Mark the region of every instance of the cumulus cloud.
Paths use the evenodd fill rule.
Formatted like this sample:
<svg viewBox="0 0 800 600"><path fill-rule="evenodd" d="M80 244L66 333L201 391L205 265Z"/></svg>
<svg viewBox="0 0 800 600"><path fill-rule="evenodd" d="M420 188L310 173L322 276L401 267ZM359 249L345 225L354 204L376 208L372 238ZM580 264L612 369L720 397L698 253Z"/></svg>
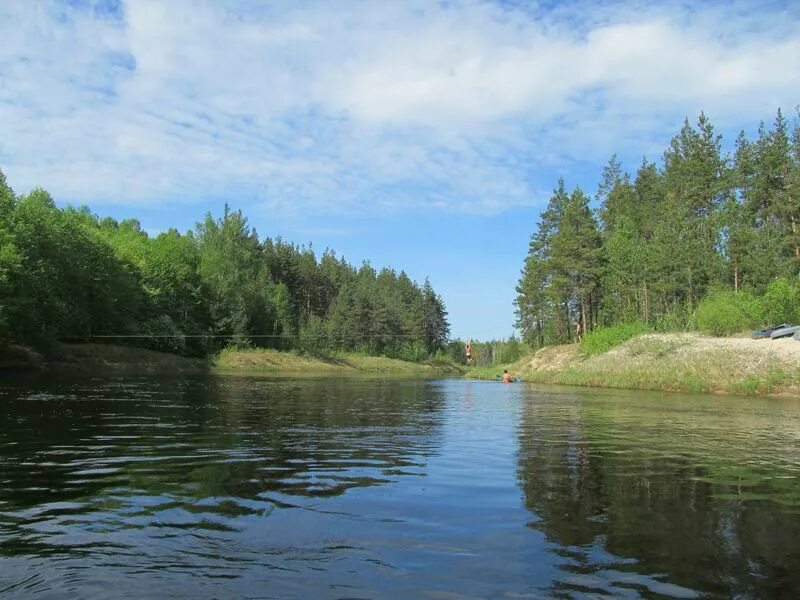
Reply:
<svg viewBox="0 0 800 600"><path fill-rule="evenodd" d="M661 146L683 116L704 110L723 126L795 106L800 85L800 14L792 5L763 5L756 11L735 3L694 5L569 3L551 9L507 2L278 2L190 0L62 3L57 1L0 3L0 163L17 189L41 185L70 202L130 204L192 201L224 198L277 210L348 212L370 206L386 212L424 209L491 212L538 203L558 172L576 163L598 161L623 147L637 155Z"/></svg>

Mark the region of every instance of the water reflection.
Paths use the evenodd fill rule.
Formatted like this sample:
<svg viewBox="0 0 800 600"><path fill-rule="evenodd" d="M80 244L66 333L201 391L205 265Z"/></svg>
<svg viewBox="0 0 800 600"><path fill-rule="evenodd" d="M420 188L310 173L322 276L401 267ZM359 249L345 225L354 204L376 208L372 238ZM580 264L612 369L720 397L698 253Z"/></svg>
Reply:
<svg viewBox="0 0 800 600"><path fill-rule="evenodd" d="M390 381L199 378L175 380L24 381L0 384L0 597L161 598L165 597L386 598L698 597L791 597L798 587L800 502L800 403L576 391L462 381Z"/></svg>
<svg viewBox="0 0 800 600"><path fill-rule="evenodd" d="M124 383L72 388L73 395L23 392L4 400L3 444L14 453L5 452L2 458L9 485L16 493L0 501L23 505L66 500L122 484L157 494L168 493L198 497L217 496L251 497L276 489L306 496L337 495L352 487L382 483L393 473L411 472L420 465L417 457L436 448L432 435L438 426L436 413L442 402L435 392L423 392L420 385L388 385L378 382L362 382L368 393L352 382L322 381L254 381L231 379L162 383L142 391L141 386ZM382 410L369 410L376 402ZM135 398L126 395L133 389Z"/></svg>
<svg viewBox="0 0 800 600"><path fill-rule="evenodd" d="M531 396L522 409L520 430L520 478L526 505L538 518L531 524L557 545L553 550L568 559L552 588L554 595L567 589L626 596L632 591L689 598L700 592L727 597L791 597L800 587L798 540L800 536L800 453L797 403L790 401L666 397L659 403L650 395L580 392L551 390Z"/></svg>
<svg viewBox="0 0 800 600"><path fill-rule="evenodd" d="M76 556L105 551L117 561L131 552L141 552L143 539L154 540L146 548L150 565L181 567L170 556L170 541L192 536L199 542L192 566L205 557L209 568L233 577L234 564L214 562L215 547L227 533L262 527L275 508L296 508L307 514L326 510L313 500L342 495L355 488L385 485L401 477L420 476L427 456L437 451L443 399L440 393L425 382L217 379L194 380L54 382L50 384L27 382L2 388L0 427L0 554L10 557ZM237 561L248 561L247 553L234 553Z"/></svg>

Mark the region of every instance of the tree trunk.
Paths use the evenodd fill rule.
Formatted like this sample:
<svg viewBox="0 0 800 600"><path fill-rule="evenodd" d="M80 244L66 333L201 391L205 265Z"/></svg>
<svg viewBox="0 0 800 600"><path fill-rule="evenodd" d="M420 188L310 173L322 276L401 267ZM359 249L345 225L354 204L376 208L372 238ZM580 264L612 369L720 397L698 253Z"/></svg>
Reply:
<svg viewBox="0 0 800 600"><path fill-rule="evenodd" d="M543 319L541 317L538 321L539 348L544 347Z"/></svg>
<svg viewBox="0 0 800 600"><path fill-rule="evenodd" d="M739 292L739 268L738 263L735 263L734 270L734 280L735 292Z"/></svg>
<svg viewBox="0 0 800 600"><path fill-rule="evenodd" d="M587 326L587 312L586 301L585 297L581 299L581 308L582 328L581 335L585 335L588 331ZM580 340L580 335L579 338Z"/></svg>
<svg viewBox="0 0 800 600"><path fill-rule="evenodd" d="M573 335L570 316L569 306L566 301L564 304L564 323L566 330L566 340L568 341L573 340Z"/></svg>
<svg viewBox="0 0 800 600"><path fill-rule="evenodd" d="M648 282L644 281L643 288L643 313L645 324L649 323L649 301L648 294L647 283Z"/></svg>

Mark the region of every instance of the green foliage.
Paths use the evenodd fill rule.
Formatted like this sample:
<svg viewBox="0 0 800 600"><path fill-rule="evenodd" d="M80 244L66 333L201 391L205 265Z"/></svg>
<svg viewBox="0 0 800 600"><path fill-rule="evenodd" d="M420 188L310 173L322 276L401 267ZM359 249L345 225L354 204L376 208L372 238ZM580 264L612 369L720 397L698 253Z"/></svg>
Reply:
<svg viewBox="0 0 800 600"><path fill-rule="evenodd" d="M471 347L473 360L472 365L480 368L498 365L507 365L515 362L531 351L531 347L515 337L505 339L484 341L486 342L471 341ZM455 364L466 364L465 341L461 340L452 340L442 352Z"/></svg>
<svg viewBox="0 0 800 600"><path fill-rule="evenodd" d="M779 278L769 284L760 300L760 312L761 322L768 324L779 324L779 323L800 321L800 288L785 278Z"/></svg>
<svg viewBox="0 0 800 600"><path fill-rule="evenodd" d="M590 355L600 354L605 352L640 334L650 331L650 328L645 324L641 322L629 322L607 327L600 328L587 334L582 338L580 343L581 349L585 354Z"/></svg>
<svg viewBox="0 0 800 600"><path fill-rule="evenodd" d="M301 328L298 341L298 349L304 353L313 356L320 356L324 355L331 349L328 338L328 332L324 323L320 317L313 316Z"/></svg>
<svg viewBox="0 0 800 600"><path fill-rule="evenodd" d="M686 311L684 306L678 306L671 311L658 315L651 321L651 325L654 331L667 333L672 332L684 331L688 329L692 320L691 314Z"/></svg>
<svg viewBox="0 0 800 600"><path fill-rule="evenodd" d="M13 194L0 170L0 338L34 344L57 341L87 341L99 336L123 336L138 346L183 354L204 355L228 346L239 348L262 347L316 354L352 350L422 361L446 347L450 329L444 303L427 279L421 287L404 273L387 268L377 272L367 263L357 269L327 249L319 261L312 250L276 239L260 239L241 211L232 211L226 206L220 219L209 215L186 235L172 229L151 239L136 220L99 219L87 209L58 208L46 191L36 189L19 199Z"/></svg>
<svg viewBox="0 0 800 600"><path fill-rule="evenodd" d="M396 352L391 357L410 362L420 362L428 358L428 353L425 344L420 341L407 341L400 344ZM436 356L440 356L438 352Z"/></svg>
<svg viewBox="0 0 800 600"><path fill-rule="evenodd" d="M735 292L728 290L718 290L711 293L701 301L695 313L694 318L697 328L702 332L718 336L727 336L744 331L756 325L761 319L758 301L746 292Z"/></svg>
<svg viewBox="0 0 800 600"><path fill-rule="evenodd" d="M588 205L588 198L578 187L569 194L562 179L541 216L537 232L532 236L521 279L517 287L517 326L523 333L524 341L534 346L541 346L549 342L561 342L573 339L576 323L586 330L594 327L599 300L599 288L604 259L602 251L602 241L597 223Z"/></svg>
<svg viewBox="0 0 800 600"><path fill-rule="evenodd" d="M144 336L143 341L145 346L153 350L183 354L186 350L186 339L184 334L175 324L169 316L165 315L160 316L150 319L141 324L141 332Z"/></svg>
<svg viewBox="0 0 800 600"><path fill-rule="evenodd" d="M599 224L595 229L578 190L570 194L561 180L532 236L517 289L516 324L524 340L535 347L574 342L580 333L631 321L641 321L658 331L684 330L692 326L726 334L748 327L753 318L767 324L800 319L794 284L800 270L800 118L792 130L779 110L771 129L762 124L754 141L740 133L733 156L723 154L721 140L705 113L693 125L687 120L671 141L660 166L645 160L631 178L614 156L604 170L597 195ZM756 297L764 295L762 302L743 306L743 297L718 295L718 290L749 291Z"/></svg>

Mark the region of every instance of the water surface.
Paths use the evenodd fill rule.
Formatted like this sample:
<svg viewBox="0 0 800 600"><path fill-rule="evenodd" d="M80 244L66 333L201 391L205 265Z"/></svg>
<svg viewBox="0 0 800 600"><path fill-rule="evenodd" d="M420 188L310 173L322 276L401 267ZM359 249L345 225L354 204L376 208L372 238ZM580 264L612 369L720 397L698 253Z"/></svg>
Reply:
<svg viewBox="0 0 800 600"><path fill-rule="evenodd" d="M291 380L224 377L183 379L3 380L0 390L0 596L15 598L167 598L403 598L764 597L795 597L800 582L800 402L580 390L462 381Z"/></svg>

